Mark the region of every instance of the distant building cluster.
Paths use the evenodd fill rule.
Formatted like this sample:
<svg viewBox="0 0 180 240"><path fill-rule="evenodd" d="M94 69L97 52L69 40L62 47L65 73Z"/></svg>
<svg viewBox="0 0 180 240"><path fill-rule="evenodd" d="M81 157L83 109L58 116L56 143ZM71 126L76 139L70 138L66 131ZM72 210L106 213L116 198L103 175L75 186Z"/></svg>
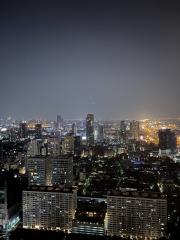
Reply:
<svg viewBox="0 0 180 240"><path fill-rule="evenodd" d="M145 120L141 121L132 120L110 121L96 121L94 114L87 114L85 120L64 120L59 114L56 121L39 121L33 120L20 122L16 121L1 122L0 129L0 233L9 234L22 220L22 228L28 229L62 231L66 233L83 234L105 236L115 236L136 239L155 239L168 236L168 224L178 227L180 217L178 206L180 179L180 170L179 165L180 159L178 138L180 131L180 123L167 121L162 123ZM156 128L157 141L149 141L154 139L154 132ZM176 127L168 128L176 123Z"/></svg>

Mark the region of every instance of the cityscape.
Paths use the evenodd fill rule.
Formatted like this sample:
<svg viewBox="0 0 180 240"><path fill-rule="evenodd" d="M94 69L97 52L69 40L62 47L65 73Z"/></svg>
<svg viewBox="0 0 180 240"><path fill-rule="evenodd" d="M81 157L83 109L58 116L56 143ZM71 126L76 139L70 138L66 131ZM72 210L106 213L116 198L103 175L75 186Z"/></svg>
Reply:
<svg viewBox="0 0 180 240"><path fill-rule="evenodd" d="M57 115L57 119L53 121L43 120L35 120L19 121L11 118L1 119L0 125L1 199L0 212L1 234L5 237L12 239L20 239L33 232L35 238L37 231L56 232L57 236L68 239L81 239L81 234L101 239L109 239L113 237L141 239L157 239L164 238L173 239L178 236L180 224L180 141L180 119L142 120L98 121L92 112L80 120L65 120L61 115Z"/></svg>
<svg viewBox="0 0 180 240"><path fill-rule="evenodd" d="M180 106L180 5L179 1L153 0L149 1L83 0L32 0L0 1L0 178L0 239L9 240L141 240L177 240L180 235Z"/></svg>

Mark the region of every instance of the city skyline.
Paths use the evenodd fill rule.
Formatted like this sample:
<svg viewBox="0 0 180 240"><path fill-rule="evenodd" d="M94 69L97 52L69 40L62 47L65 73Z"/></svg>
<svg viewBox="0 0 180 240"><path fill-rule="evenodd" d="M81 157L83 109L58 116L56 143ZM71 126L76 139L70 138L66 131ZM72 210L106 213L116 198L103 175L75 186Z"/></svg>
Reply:
<svg viewBox="0 0 180 240"><path fill-rule="evenodd" d="M37 1L9 0L0 2L0 178L0 238L10 240L55 239L62 240L105 240L126 239L149 240L178 239L180 231L180 110L179 106L180 72L180 5L178 1L171 2L164 0L139 1L129 0L124 1L72 0L65 1L53 0Z"/></svg>
<svg viewBox="0 0 180 240"><path fill-rule="evenodd" d="M73 118L66 118L66 116L58 114L54 115L56 116L49 117L45 116L41 116L35 117L37 116L21 117L17 117L16 119L15 115L11 115L9 114L2 116L1 114L0 119L0 120L5 121L12 121L25 122L32 121L41 122L46 121L50 122L53 121L57 122L57 116L59 116L61 117L63 121L86 121L86 118L88 114L93 114L95 119L93 120L98 121L124 121L122 120L132 121L134 120L141 121L143 122L148 120L153 121L160 121L175 120L179 120L180 118L180 116L176 117L168 116L170 117L154 117L150 116L146 118L138 118L140 119L134 118L126 118L122 116L122 118L114 118L114 119L110 117L108 118L100 118L92 112L86 112L82 114L81 113L81 117Z"/></svg>
<svg viewBox="0 0 180 240"><path fill-rule="evenodd" d="M106 1L102 3L93 1L85 3L80 1L64 3L56 1L43 1L43 5L37 1L29 3L8 1L0 3L1 14L0 25L1 30L0 47L0 60L1 64L0 79L1 86L0 107L0 116L12 115L16 118L53 118L59 112L67 119L76 119L83 118L88 112L93 113L100 119L135 119L163 117L180 117L179 103L179 90L180 36L179 27L180 19L178 3L171 4L166 1L161 2L153 1L146 3L137 4L132 1L107 3Z"/></svg>

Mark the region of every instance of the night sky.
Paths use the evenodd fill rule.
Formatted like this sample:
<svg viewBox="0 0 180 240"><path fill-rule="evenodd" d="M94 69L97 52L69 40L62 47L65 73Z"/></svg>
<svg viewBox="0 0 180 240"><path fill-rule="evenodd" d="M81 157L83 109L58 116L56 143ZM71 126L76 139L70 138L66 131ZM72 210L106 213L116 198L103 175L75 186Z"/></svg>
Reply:
<svg viewBox="0 0 180 240"><path fill-rule="evenodd" d="M97 119L134 119L164 117L180 117L180 4L176 1L109 1L84 1L73 0L69 1L37 1L28 0L20 1L1 0L0 5L0 117L12 116L19 119L36 118L42 118L55 119L57 114L61 114L64 118L75 119L84 118L88 112L94 113Z"/></svg>

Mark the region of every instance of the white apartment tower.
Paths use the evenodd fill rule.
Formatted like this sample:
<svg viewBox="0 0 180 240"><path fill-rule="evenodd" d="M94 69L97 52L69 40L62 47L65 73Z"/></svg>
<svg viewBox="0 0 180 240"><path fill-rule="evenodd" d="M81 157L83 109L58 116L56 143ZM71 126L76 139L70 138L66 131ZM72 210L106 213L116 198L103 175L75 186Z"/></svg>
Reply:
<svg viewBox="0 0 180 240"><path fill-rule="evenodd" d="M107 214L106 218L107 222L107 235L113 236L130 237L140 239L157 239L161 237L166 235L167 215L167 200L165 199L165 195L157 193L135 192L120 192L114 191L107 196Z"/></svg>
<svg viewBox="0 0 180 240"><path fill-rule="evenodd" d="M23 192L23 228L34 229L58 230L66 232L71 232L72 228L72 222L74 218L75 211L77 202L77 195L75 190L71 188L67 189L61 189L58 187L46 187L32 186L27 190Z"/></svg>

